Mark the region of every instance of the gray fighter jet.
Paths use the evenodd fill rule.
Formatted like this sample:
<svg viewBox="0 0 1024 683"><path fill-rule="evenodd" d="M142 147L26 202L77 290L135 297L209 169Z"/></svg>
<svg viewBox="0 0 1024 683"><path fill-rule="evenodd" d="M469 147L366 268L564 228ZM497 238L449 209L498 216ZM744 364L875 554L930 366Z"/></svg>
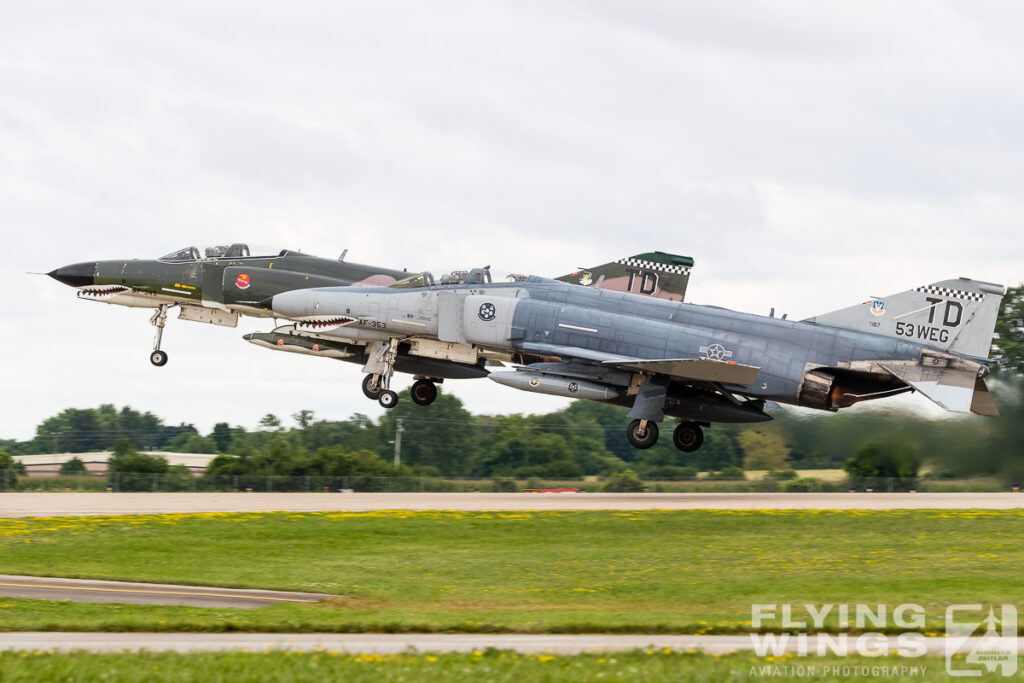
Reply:
<svg viewBox="0 0 1024 683"><path fill-rule="evenodd" d="M702 427L714 422L756 422L772 419L763 409L768 401L833 411L864 401L917 390L948 411L999 414L984 382L987 360L1004 286L961 278L930 284L801 321L767 317L602 289L595 284L583 287L534 276L516 282L493 283L487 269L475 269L456 285L437 282L427 272L412 288L316 288L277 294L261 303L276 314L329 334L357 337L370 345L363 390L389 409L398 399L389 386L400 345L429 347L440 355L504 359L519 367L488 374L495 382L527 391L600 401L630 407L627 440L637 448L649 448L659 439L658 423L668 415L680 419L672 437L675 445L686 453L701 447Z"/></svg>

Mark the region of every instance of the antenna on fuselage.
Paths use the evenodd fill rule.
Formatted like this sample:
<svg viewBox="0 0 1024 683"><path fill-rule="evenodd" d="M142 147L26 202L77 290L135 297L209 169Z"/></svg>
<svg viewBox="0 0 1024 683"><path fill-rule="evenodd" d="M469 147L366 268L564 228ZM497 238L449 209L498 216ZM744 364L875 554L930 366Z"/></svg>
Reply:
<svg viewBox="0 0 1024 683"><path fill-rule="evenodd" d="M339 262L343 262L348 252L348 248L344 249L340 256L339 255L338 259Z"/></svg>

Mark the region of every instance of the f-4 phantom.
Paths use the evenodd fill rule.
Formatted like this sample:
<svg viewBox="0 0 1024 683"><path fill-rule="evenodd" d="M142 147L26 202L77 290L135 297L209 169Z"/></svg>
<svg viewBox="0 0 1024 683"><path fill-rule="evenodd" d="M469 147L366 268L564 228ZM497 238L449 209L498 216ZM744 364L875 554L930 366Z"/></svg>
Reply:
<svg viewBox="0 0 1024 683"><path fill-rule="evenodd" d="M150 321L156 329L151 361L156 367L165 365L169 356L161 349L162 335L169 309L178 306L180 319L231 327L237 326L239 315L270 317L271 313L258 305L259 301L274 294L303 287L361 285L389 285L410 275L404 271L345 262L346 251L337 260L321 258L294 251L265 248L236 243L228 246L207 247L202 253L195 247L186 247L156 259L125 259L84 262L58 268L48 273L52 278L77 289L77 298L131 307L156 309Z"/></svg>
<svg viewBox="0 0 1024 683"><path fill-rule="evenodd" d="M76 289L80 299L133 307L156 309L150 321L156 328L151 363L163 367L169 355L160 347L169 309L179 307L179 319L236 327L240 314L268 318L275 315L258 302L275 294L306 287L341 286L390 286L400 291L435 283L430 273L416 273L346 262L347 249L337 260L321 258L294 251L237 244L205 248L184 247L158 259L108 260L87 262L61 267L47 274ZM678 301L683 299L694 259L661 252L649 252L591 268L581 269L559 279L584 286L592 285ZM437 393L435 383L448 379L487 377L486 356L471 348L423 339L410 339L398 346L391 369L416 375L413 398L424 405L433 401ZM320 323L282 326L272 331L245 334L246 341L271 349L366 364L382 336L380 327L355 326L339 334ZM439 281L448 285L463 283L471 274L467 271L455 271ZM375 399L381 391L368 382L363 391ZM525 279L521 276L509 276L513 282Z"/></svg>
<svg viewBox="0 0 1024 683"><path fill-rule="evenodd" d="M442 344L452 352L485 355L519 365L516 369L489 373L490 380L522 390L629 406L628 441L637 448L650 448L659 438L658 423L668 415L680 419L673 433L674 444L685 453L698 449L703 441L703 428L714 422L758 422L772 419L764 410L768 401L834 411L865 401L917 390L948 411L999 414L985 383L987 360L1004 286L962 278L937 282L801 321L755 315L602 289L594 279L584 287L534 276L507 283L491 283L487 269L476 269L460 284L443 284L424 274L410 288L314 288L274 295L261 304L300 325L334 329L337 335L373 335L374 350L365 366L364 390L374 388L382 406L392 408L398 397L389 387L400 344Z"/></svg>

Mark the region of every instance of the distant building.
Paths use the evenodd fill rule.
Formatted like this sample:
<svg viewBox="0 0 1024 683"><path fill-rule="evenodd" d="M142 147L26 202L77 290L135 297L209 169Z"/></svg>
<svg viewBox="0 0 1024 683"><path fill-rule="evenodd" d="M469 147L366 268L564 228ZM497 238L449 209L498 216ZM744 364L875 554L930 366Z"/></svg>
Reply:
<svg viewBox="0 0 1024 683"><path fill-rule="evenodd" d="M113 454L110 450L101 452L50 454L44 454L16 456L15 460L24 464L27 477L46 477L58 475L61 467L66 462L76 457L83 462L89 473L104 474L108 470L107 463ZM201 454L153 451L146 451L146 455L157 455L165 457L171 465L184 465L188 467L196 474L201 474L210 462L218 454Z"/></svg>

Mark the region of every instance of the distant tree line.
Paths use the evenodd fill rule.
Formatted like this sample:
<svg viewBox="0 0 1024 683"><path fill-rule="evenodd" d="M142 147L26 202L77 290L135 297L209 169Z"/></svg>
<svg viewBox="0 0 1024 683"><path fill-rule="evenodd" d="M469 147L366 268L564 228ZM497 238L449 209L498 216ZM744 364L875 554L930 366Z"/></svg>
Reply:
<svg viewBox="0 0 1024 683"><path fill-rule="evenodd" d="M985 474L1024 481L1024 381L1005 375L992 383L1002 415L999 419L970 416L934 419L911 413L876 410L860 406L829 415L785 408L773 411L774 422L751 425L715 425L707 431L704 447L692 455L681 453L665 438L649 450L634 450L624 439L625 412L620 408L586 401L575 402L562 410L543 415L474 416L454 396L443 394L429 407L414 406L408 399L377 421L358 414L341 421L318 420L310 410L295 414L292 427L264 417L262 429L250 430L220 422L206 435L189 425L174 428L177 434L162 445L159 450L218 454L207 470L216 475L256 474L282 476L388 476L396 474L392 462L397 419L403 422L401 458L403 475L569 479L592 475L606 476L630 469L642 478L676 479L733 468L772 470L846 468L853 476L914 476L922 463L936 476L958 477ZM164 429L159 419L151 416L155 429L134 437L112 428L102 439L91 432L80 436L94 450L116 450L111 468L131 465L128 453L144 452L156 445L150 435ZM47 440L38 436L26 442L8 441L0 451L0 469L12 462L10 456L52 450L35 446ZM127 407L119 411L105 405L98 409L75 409L58 415L89 413L110 415L139 414ZM66 422L62 433L76 442L75 422ZM93 425L95 420L80 420L76 424Z"/></svg>

